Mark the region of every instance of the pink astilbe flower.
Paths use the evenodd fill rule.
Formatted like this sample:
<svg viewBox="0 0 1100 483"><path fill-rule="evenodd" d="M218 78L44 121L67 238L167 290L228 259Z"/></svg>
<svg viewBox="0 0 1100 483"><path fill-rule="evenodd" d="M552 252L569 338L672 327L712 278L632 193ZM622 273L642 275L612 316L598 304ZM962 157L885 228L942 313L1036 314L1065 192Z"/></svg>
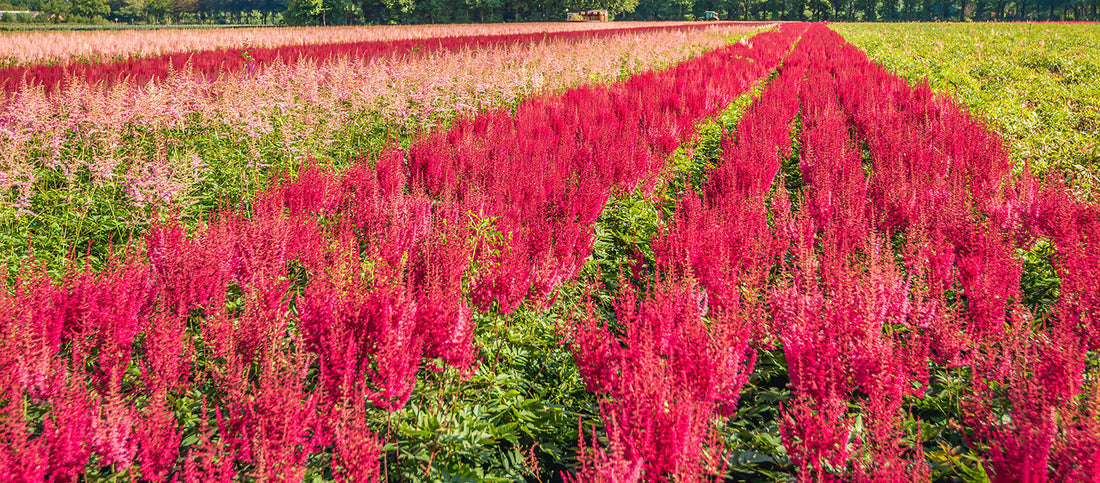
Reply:
<svg viewBox="0 0 1100 483"><path fill-rule="evenodd" d="M109 388L98 407L100 415L92 421L93 430L92 439L95 453L101 457L101 465L113 465L119 470L130 468L134 463L137 452L137 441L135 437L134 430L139 418L136 410L128 404L117 385Z"/></svg>

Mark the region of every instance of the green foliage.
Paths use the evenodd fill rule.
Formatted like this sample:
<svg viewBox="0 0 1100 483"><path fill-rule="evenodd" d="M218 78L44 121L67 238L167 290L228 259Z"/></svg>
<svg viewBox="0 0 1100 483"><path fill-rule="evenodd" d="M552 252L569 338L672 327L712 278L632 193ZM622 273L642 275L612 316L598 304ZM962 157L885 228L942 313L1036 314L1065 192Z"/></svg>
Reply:
<svg viewBox="0 0 1100 483"><path fill-rule="evenodd" d="M477 481L481 482L548 481L552 475L574 466L578 424L582 419L588 427L597 420L598 410L593 396L586 392L568 346L560 344L557 329L560 312L569 304L563 301L552 312L537 314L522 309L508 316L497 314L476 314L477 324L475 340L480 349L480 362L470 375L462 375L451 369L440 372L421 371L416 388L409 403L404 409L388 415L381 411L376 414L377 431L386 439L386 460L390 481L427 482Z"/></svg>
<svg viewBox="0 0 1100 483"><path fill-rule="evenodd" d="M969 388L970 378L968 368L931 365L929 384L921 398L911 398L907 400L911 414L907 427L909 434L919 433L924 442L924 448L934 481L962 481L971 482L988 481L979 451L987 448L970 446L958 406Z"/></svg>
<svg viewBox="0 0 1100 483"><path fill-rule="evenodd" d="M54 22L59 22L69 16L72 5L71 3L65 0L44 0L42 6L42 12L48 16Z"/></svg>
<svg viewBox="0 0 1100 483"><path fill-rule="evenodd" d="M752 373L741 394L736 415L719 427L719 431L723 434L730 457L730 475L734 481L777 481L789 476L794 469L786 455L786 451L782 444L779 428L780 415L779 404L784 403L791 398L786 364L782 350L760 350Z"/></svg>
<svg viewBox="0 0 1100 483"><path fill-rule="evenodd" d="M1049 240L1043 239L1036 242L1030 250L1017 249L1017 255L1023 259L1023 271L1021 275L1021 291L1023 295L1023 303L1037 316L1049 315L1060 294L1061 279L1056 272L1053 265L1053 258L1055 254L1055 248Z"/></svg>

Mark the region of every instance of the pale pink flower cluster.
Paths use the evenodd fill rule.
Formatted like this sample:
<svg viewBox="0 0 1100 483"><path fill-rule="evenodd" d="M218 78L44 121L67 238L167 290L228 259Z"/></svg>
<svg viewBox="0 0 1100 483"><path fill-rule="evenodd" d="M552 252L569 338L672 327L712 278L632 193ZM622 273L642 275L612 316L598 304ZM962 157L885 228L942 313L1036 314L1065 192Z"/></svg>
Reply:
<svg viewBox="0 0 1100 483"><path fill-rule="evenodd" d="M249 47L266 48L293 45L307 45L467 36L500 35L667 26L691 22L612 22L604 23L559 22L551 23L471 24L398 26L304 27L274 28L129 30L0 32L0 65L22 65L79 61L108 61L121 58L146 57L172 53Z"/></svg>
<svg viewBox="0 0 1100 483"><path fill-rule="evenodd" d="M10 95L0 103L0 191L6 193L3 205L14 210L25 206L38 172L44 166L64 174L74 189L89 189L118 182L136 206L186 204L189 188L202 181L206 166L217 160L205 159L212 153L196 152L180 140L189 133L214 133L245 148L252 158L246 167L263 168L274 156L289 159L322 156L350 122L371 122L415 132L478 110L514 103L531 95L548 94L581 84L614 81L641 71L663 68L726 44L733 37L754 30L748 26L719 25L706 29L646 31L580 41L551 41L370 60L344 58L322 63L269 64L250 74L237 72L208 82L180 71L165 81L137 86L126 83L106 87L77 84L51 96L38 89ZM155 155L135 154L134 142L154 147ZM74 173L86 167L91 174L90 185ZM257 173L256 183L263 183L263 170L248 170Z"/></svg>

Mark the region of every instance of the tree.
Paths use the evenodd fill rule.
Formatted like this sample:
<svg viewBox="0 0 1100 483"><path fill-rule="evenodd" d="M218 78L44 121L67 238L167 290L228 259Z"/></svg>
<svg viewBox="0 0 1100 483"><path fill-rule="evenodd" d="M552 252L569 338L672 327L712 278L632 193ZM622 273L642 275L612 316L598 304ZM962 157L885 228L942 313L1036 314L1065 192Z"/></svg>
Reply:
<svg viewBox="0 0 1100 483"><path fill-rule="evenodd" d="M144 13L146 19L154 23L158 22L165 18L170 8L170 0L145 0Z"/></svg>
<svg viewBox="0 0 1100 483"><path fill-rule="evenodd" d="M468 9L472 12L476 12L476 20L480 22L493 21L497 21L495 13L501 6L501 0L466 0L465 3Z"/></svg>
<svg viewBox="0 0 1100 483"><path fill-rule="evenodd" d="M53 22L60 22L64 20L70 15L71 5L67 0L44 0L41 9Z"/></svg>
<svg viewBox="0 0 1100 483"><path fill-rule="evenodd" d="M321 15L323 11L323 0L289 0L285 16L286 22L290 25L317 25L320 21Z"/></svg>
<svg viewBox="0 0 1100 483"><path fill-rule="evenodd" d="M634 12L638 5L640 0L569 0L567 4L570 9L604 9L608 10L609 15L613 17L620 14Z"/></svg>
<svg viewBox="0 0 1100 483"><path fill-rule="evenodd" d="M808 7L811 16L811 20L817 21L828 20L832 18L832 4L827 0L808 0Z"/></svg>
<svg viewBox="0 0 1100 483"><path fill-rule="evenodd" d="M783 20L793 21L804 20L807 0L787 0L785 12L783 16Z"/></svg>
<svg viewBox="0 0 1100 483"><path fill-rule="evenodd" d="M862 21L871 22L879 20L878 4L878 0L857 0L852 7L859 10L863 15Z"/></svg>
<svg viewBox="0 0 1100 483"><path fill-rule="evenodd" d="M326 25L350 25L356 23L361 15L360 5L354 0L323 0L322 6L323 18Z"/></svg>
<svg viewBox="0 0 1100 483"><path fill-rule="evenodd" d="M71 7L71 14L89 19L100 18L104 17L110 14L110 6L103 0L73 0Z"/></svg>
<svg viewBox="0 0 1100 483"><path fill-rule="evenodd" d="M429 23L445 23L453 20L455 11L455 6L453 2L449 0L421 0L420 10L423 16L423 20Z"/></svg>
<svg viewBox="0 0 1100 483"><path fill-rule="evenodd" d="M127 17L132 20L139 19L145 19L146 13L146 0L124 0L121 8L119 12L123 17Z"/></svg>

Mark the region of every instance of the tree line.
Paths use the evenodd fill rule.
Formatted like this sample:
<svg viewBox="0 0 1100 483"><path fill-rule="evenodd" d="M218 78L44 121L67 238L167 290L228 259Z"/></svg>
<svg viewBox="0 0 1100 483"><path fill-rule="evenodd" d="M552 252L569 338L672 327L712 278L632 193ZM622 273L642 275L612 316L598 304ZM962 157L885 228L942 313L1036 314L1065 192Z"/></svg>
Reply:
<svg viewBox="0 0 1100 483"><path fill-rule="evenodd" d="M1100 20L1100 0L20 0L16 3L0 3L0 11L17 11L3 14L1 20L52 22L88 21L159 24L351 25L474 22L565 21L568 9L606 9L615 20L680 20L701 18L707 10L715 12L724 20L767 21L788 20L875 21L939 21ZM42 12L35 16L15 17L20 10Z"/></svg>

